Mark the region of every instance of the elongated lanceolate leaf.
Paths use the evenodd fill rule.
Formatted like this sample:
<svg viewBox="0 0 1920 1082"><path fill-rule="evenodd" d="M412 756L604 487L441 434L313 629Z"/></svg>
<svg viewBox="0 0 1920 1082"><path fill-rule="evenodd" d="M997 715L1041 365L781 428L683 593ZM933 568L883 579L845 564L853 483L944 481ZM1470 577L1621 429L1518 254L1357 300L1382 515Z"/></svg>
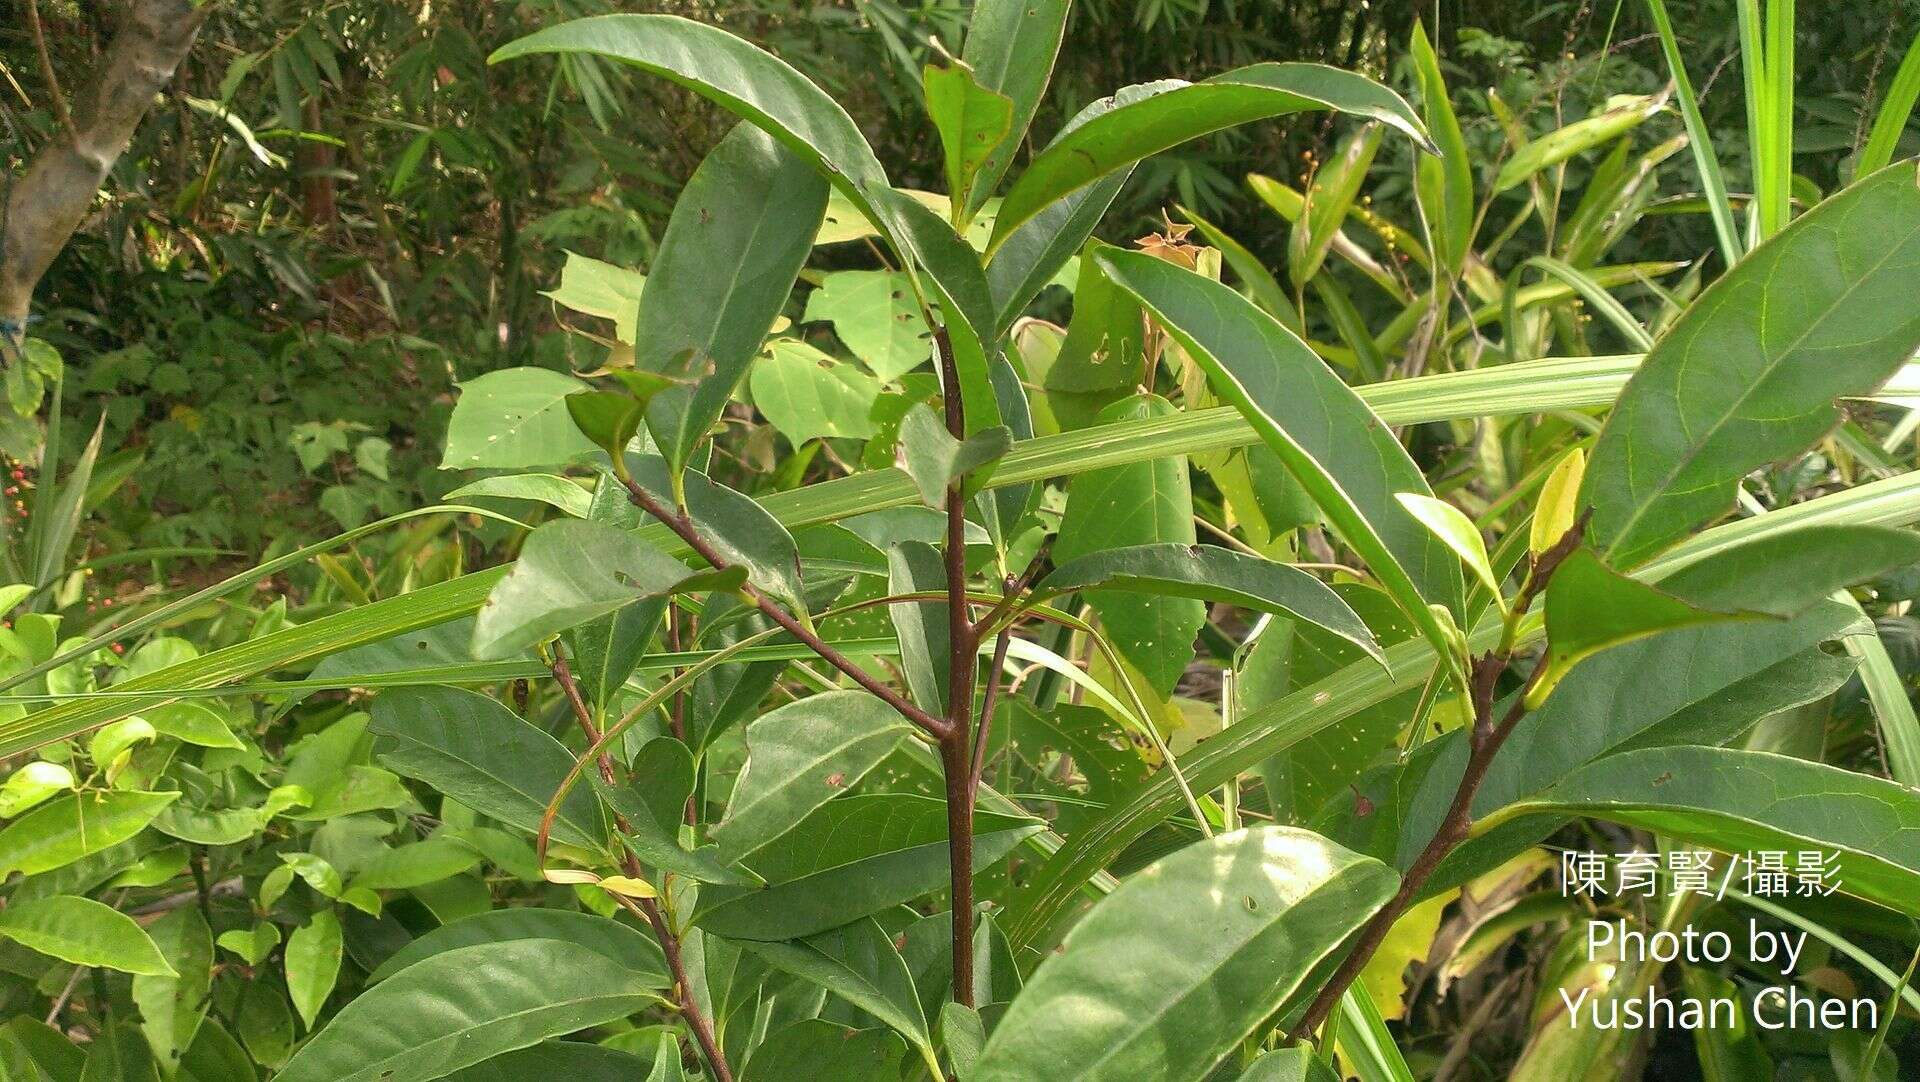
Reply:
<svg viewBox="0 0 1920 1082"><path fill-rule="evenodd" d="M661 950L650 932L615 919L585 912L529 907L495 909L444 925L412 940L378 966L369 979L373 982L382 981L434 956L465 947L500 944L524 940L559 940L593 951L632 970L645 987L665 989L671 982Z"/></svg>
<svg viewBox="0 0 1920 1082"><path fill-rule="evenodd" d="M1581 496L1594 509L1590 539L1611 564L1623 568L1637 565L1731 505L1737 481L1751 470L1801 451L1833 426L1837 416L1834 398L1872 391L1920 347L1920 308L1912 303L1915 281L1920 279L1920 187L1914 163L1901 163L1866 178L1816 206L1715 281L1657 343L1623 393L1594 447Z"/></svg>
<svg viewBox="0 0 1920 1082"><path fill-rule="evenodd" d="M1459 613L1464 600L1460 565L1450 550L1394 498L1398 492L1432 495L1422 473L1380 419L1300 340L1247 299L1223 285L1149 256L1106 248L1098 257L1118 284L1136 295L1205 370L1216 394L1235 406L1281 459L1348 544L1358 552L1396 601L1436 645L1449 639L1427 607L1430 602Z"/></svg>
<svg viewBox="0 0 1920 1082"><path fill-rule="evenodd" d="M1326 629L1380 659L1380 646L1359 616L1328 586L1298 568L1222 548L1204 545L1152 544L1104 550L1062 563L1036 585L1036 596L1044 597L1106 587L1122 590L1224 602L1257 611L1292 617Z"/></svg>
<svg viewBox="0 0 1920 1082"><path fill-rule="evenodd" d="M658 392L646 409L647 424L663 456L676 471L684 467L740 383L793 288L794 279L809 254L825 208L828 185L810 162L786 149L765 132L745 122L735 127L709 154L679 194L640 302L634 364L638 369L692 382Z"/></svg>
<svg viewBox="0 0 1920 1082"><path fill-rule="evenodd" d="M286 1082L425 1082L506 1052L623 1017L658 1001L628 967L582 946L554 940L528 939L454 949L413 965L359 996L301 1048L276 1078Z"/></svg>
<svg viewBox="0 0 1920 1082"><path fill-rule="evenodd" d="M989 198L1008 168L1040 104L1060 48L1070 4L1069 0L982 0L972 6L962 59L971 66L979 86L1006 96L1011 105L1008 125L980 166L971 188L972 198L967 209L971 213Z"/></svg>
<svg viewBox="0 0 1920 1082"><path fill-rule="evenodd" d="M1393 895L1399 878L1391 869L1300 829L1262 826L1196 843L1135 874L1093 908L1067 936L1059 953L1044 960L993 1031L972 1082L1083 1082L1202 1077L1284 1003L1314 967Z"/></svg>
<svg viewBox="0 0 1920 1082"><path fill-rule="evenodd" d="M1327 66L1299 63L1262 63L1235 69L1196 84L1170 80L1155 85L1159 93L1094 119L1055 141L1031 162L1009 190L997 216L988 251L993 252L1010 232L1050 204L1113 170L1202 135L1247 122L1311 110L1340 111L1375 119L1399 130L1425 148L1431 148L1423 125L1410 107L1396 93L1363 76Z"/></svg>
<svg viewBox="0 0 1920 1082"><path fill-rule="evenodd" d="M493 589L475 621L473 651L478 660L510 658L563 631L644 600L677 592L737 589L745 579L745 568L734 567L721 572L696 572L628 531L590 520L565 520L543 524L529 535L510 573Z"/></svg>
<svg viewBox="0 0 1920 1082"><path fill-rule="evenodd" d="M67 895L58 895L14 903L0 910L0 939L11 940L30 950L82 966L102 967L139 975L178 976L151 939L132 918L95 900Z"/></svg>

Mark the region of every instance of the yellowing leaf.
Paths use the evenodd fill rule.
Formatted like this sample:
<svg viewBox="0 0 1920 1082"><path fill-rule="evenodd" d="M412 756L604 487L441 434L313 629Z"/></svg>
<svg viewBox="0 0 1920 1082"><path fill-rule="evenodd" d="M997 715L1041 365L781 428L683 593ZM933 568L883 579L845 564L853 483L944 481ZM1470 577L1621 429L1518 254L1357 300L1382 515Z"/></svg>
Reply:
<svg viewBox="0 0 1920 1082"><path fill-rule="evenodd" d="M621 875L604 877L596 885L609 893L632 898L653 898L658 896L656 889L648 882L640 878Z"/></svg>
<svg viewBox="0 0 1920 1082"><path fill-rule="evenodd" d="M1406 971L1410 964L1426 961L1444 909L1460 893L1456 887L1410 908L1397 919L1376 952L1362 971L1359 979L1371 995L1383 1018L1394 1021L1405 1015Z"/></svg>
<svg viewBox="0 0 1920 1082"><path fill-rule="evenodd" d="M1529 550L1536 555L1544 552L1563 537L1572 527L1577 517L1578 494L1584 475L1586 461L1584 451L1576 448L1563 458L1544 483L1537 502L1530 530Z"/></svg>

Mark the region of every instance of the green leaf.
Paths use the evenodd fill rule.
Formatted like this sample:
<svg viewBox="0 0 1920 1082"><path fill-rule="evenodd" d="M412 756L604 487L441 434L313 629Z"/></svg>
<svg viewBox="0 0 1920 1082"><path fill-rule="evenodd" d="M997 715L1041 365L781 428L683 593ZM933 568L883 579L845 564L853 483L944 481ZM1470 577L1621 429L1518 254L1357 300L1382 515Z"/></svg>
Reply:
<svg viewBox="0 0 1920 1082"><path fill-rule="evenodd" d="M1905 302L1920 261L1920 191L1913 164L1900 164L1872 175L1819 204L1714 282L1657 343L1621 397L1592 451L1581 499L1595 510L1589 538L1613 566L1634 567L1731 505L1738 480L1753 469L1800 452L1834 425L1836 396L1864 393L1879 385L1920 346L1920 314Z"/></svg>
<svg viewBox="0 0 1920 1082"><path fill-rule="evenodd" d="M314 912L306 924L294 930L288 939L285 958L288 989L294 1006L304 1024L310 1029L332 992L338 977L343 955L343 941L341 923L331 907Z"/></svg>
<svg viewBox="0 0 1920 1082"><path fill-rule="evenodd" d="M782 338L771 342L752 368L749 387L754 403L767 420L796 447L814 438L870 439L878 430L871 413L883 389L880 381L799 340Z"/></svg>
<svg viewBox="0 0 1920 1082"><path fill-rule="evenodd" d="M969 480L968 489L975 489L1012 445L1012 433L1004 426L981 430L963 440L955 439L927 405L917 403L901 421L899 436L899 454L924 503L930 507L943 508L947 488L957 480Z"/></svg>
<svg viewBox="0 0 1920 1082"><path fill-rule="evenodd" d="M218 946L240 957L250 965L259 965L282 940L277 925L262 921L248 930L233 929L220 933L215 941Z"/></svg>
<svg viewBox="0 0 1920 1082"><path fill-rule="evenodd" d="M1545 600L1548 653L1544 663L1550 668L1529 696L1533 703L1542 701L1569 669L1600 651L1676 628L1753 616L1700 608L1660 589L1621 574L1605 566L1590 550L1582 547L1559 564L1547 586Z"/></svg>
<svg viewBox="0 0 1920 1082"><path fill-rule="evenodd" d="M962 213L955 216L960 221L966 208L975 205L971 195L974 179L1007 136L1013 121L1014 103L1006 96L980 86L968 64L958 63L944 67L929 64L923 71L924 96L928 115L941 139L949 197Z"/></svg>
<svg viewBox="0 0 1920 1082"><path fill-rule="evenodd" d="M438 836L380 851L360 866L348 884L348 889L386 890L415 888L436 882L468 871L480 863L480 854L470 846L449 836Z"/></svg>
<svg viewBox="0 0 1920 1082"><path fill-rule="evenodd" d="M1496 193L1503 192L1526 181L1541 171L1586 151L1612 141L1664 109L1667 94L1649 96L1623 95L1608 100L1605 109L1582 120L1564 126L1523 144L1502 165L1491 189Z"/></svg>
<svg viewBox="0 0 1920 1082"><path fill-rule="evenodd" d="M931 1038L910 973L891 935L871 916L836 929L793 942L752 942L747 948L777 968L819 986L886 1023L919 1047L931 1062L932 1058Z"/></svg>
<svg viewBox="0 0 1920 1082"><path fill-rule="evenodd" d="M623 1018L657 1001L627 967L587 948L557 940L527 939L444 951L407 968L356 998L305 1044L276 1078L283 1082L423 1082L541 1040Z"/></svg>
<svg viewBox="0 0 1920 1082"><path fill-rule="evenodd" d="M1311 110L1344 112L1379 120L1429 148L1426 132L1409 106L1396 93L1365 77L1327 66L1298 63L1266 63L1237 68L1196 84L1170 79L1150 86L1150 96L1097 117L1061 137L1036 156L1007 193L996 219L988 250L991 255L1009 233L1055 201L1115 170L1194 138L1243 123Z"/></svg>
<svg viewBox="0 0 1920 1082"><path fill-rule="evenodd" d="M1920 561L1920 536L1910 531L1871 526L1833 525L1798 529L1722 549L1659 580L1660 589L1692 603L1723 611L1745 610L1786 618L1796 615L1839 590Z"/></svg>
<svg viewBox="0 0 1920 1082"><path fill-rule="evenodd" d="M225 717L218 711L204 704L191 702L178 702L146 709L141 716L159 733L199 747L243 749L248 746L233 733Z"/></svg>
<svg viewBox="0 0 1920 1082"><path fill-rule="evenodd" d="M1167 543L1191 545L1196 539L1187 464L1183 456L1173 455L1153 461L1092 471L1072 479L1054 550L1055 559L1066 563L1116 548ZM1205 620L1205 605L1191 598L1098 589L1087 596L1114 648L1143 674L1156 696L1167 697L1192 658L1194 638ZM1104 423L1140 423L1174 414L1171 404L1156 395L1139 394L1116 403L1099 414Z"/></svg>
<svg viewBox="0 0 1920 1082"><path fill-rule="evenodd" d="M474 625L473 653L481 661L512 657L562 631L612 613L637 602L674 593L737 589L744 580L744 569L732 568L722 572L697 572L628 531L590 520L563 520L540 525L527 538L509 574L493 588Z"/></svg>
<svg viewBox="0 0 1920 1082"><path fill-rule="evenodd" d="M678 488L673 485L663 461L658 456L627 456L632 479L657 502L669 508L680 503L671 494L679 490L684 496L684 509L701 535L732 565L745 569L748 581L803 616L807 609L797 549L789 531L755 499L711 480L697 471L683 471Z"/></svg>
<svg viewBox="0 0 1920 1082"><path fill-rule="evenodd" d="M1854 165L1855 176L1866 176L1889 164L1920 96L1920 34L1916 34L1914 41L1910 43L1881 103L1868 137Z"/></svg>
<svg viewBox="0 0 1920 1082"><path fill-rule="evenodd" d="M658 1082L652 1074L643 1075L651 1065L641 1058L619 1049L575 1041L549 1040L532 1046L504 1053L446 1076L446 1082L524 1082L531 1079L564 1079L573 1082Z"/></svg>
<svg viewBox="0 0 1920 1082"><path fill-rule="evenodd" d="M1459 565L1453 554L1394 498L1396 493L1432 494L1423 475L1383 422L1298 338L1230 288L1146 255L1107 249L1099 257L1118 283L1140 298L1207 373L1214 392L1238 409L1306 490L1329 521L1439 651L1448 651L1451 638L1427 606L1430 601L1458 613L1463 603Z"/></svg>
<svg viewBox="0 0 1920 1082"><path fill-rule="evenodd" d="M478 497L488 497L534 501L552 506L571 517L579 518L587 515L592 494L573 481L556 475L539 473L526 473L484 478L461 486L447 493L446 499L453 501Z"/></svg>
<svg viewBox="0 0 1920 1082"><path fill-rule="evenodd" d="M858 794L830 801L743 862L767 884L759 888L709 887L702 889L693 922L714 936L757 941L796 939L823 932L945 887L948 877L944 801L903 794ZM1003 859L1021 840L1044 828L1034 819L982 811L976 813L975 873Z"/></svg>
<svg viewBox="0 0 1920 1082"><path fill-rule="evenodd" d="M942 1004L939 1016L940 1036L958 1079L973 1079L986 1039L985 1027L978 1010L950 1000Z"/></svg>
<svg viewBox="0 0 1920 1082"><path fill-rule="evenodd" d="M1253 1062L1239 1078L1237 1082L1338 1082L1339 1078L1325 1063L1315 1057L1311 1047L1295 1046L1265 1053Z"/></svg>
<svg viewBox="0 0 1920 1082"><path fill-rule="evenodd" d="M1303 210L1290 234L1288 268L1291 281L1297 290L1317 274L1336 235L1352 207L1384 134L1384 129L1376 124L1366 124L1343 140L1331 158L1317 170L1306 192Z"/></svg>
<svg viewBox="0 0 1920 1082"><path fill-rule="evenodd" d="M1493 570L1482 536L1472 520L1454 506L1431 496L1412 492L1395 493L1400 505L1458 556L1462 562L1487 588L1496 603L1502 596L1499 580Z"/></svg>
<svg viewBox="0 0 1920 1082"><path fill-rule="evenodd" d="M525 907L496 909L441 926L411 941L380 964L368 981L381 982L426 960L460 948L494 946L525 940L564 941L626 966L648 988L666 988L671 982L660 947L649 933L614 919L577 911Z"/></svg>
<svg viewBox="0 0 1920 1082"><path fill-rule="evenodd" d="M830 321L839 340L882 381L892 381L927 362L932 355L931 333L922 318L910 278L904 272L851 270L823 274L818 287L809 294L804 315L805 322Z"/></svg>
<svg viewBox="0 0 1920 1082"><path fill-rule="evenodd" d="M742 1082L778 1082L806 1078L831 1078L838 1082L894 1082L901 1077L901 1062L907 1049L899 1036L885 1029L852 1030L819 1018L811 1018L791 1023L773 1033L752 1051L741 1076Z"/></svg>
<svg viewBox="0 0 1920 1082"><path fill-rule="evenodd" d="M1080 251L1133 172L1129 165L1049 205L1007 237L988 264L987 274L995 311L997 329L1004 334L1038 293L1062 274L1069 260ZM1115 99L1103 99L1080 114L1084 117L1106 111L1100 106ZM1076 292L1076 305L1082 302Z"/></svg>
<svg viewBox="0 0 1920 1082"><path fill-rule="evenodd" d="M462 383L448 427L446 446L441 463L441 469L501 468L518 469L564 463L594 452L595 446L576 427L565 404L568 396L591 388L573 376L541 368L525 367L493 371Z"/></svg>
<svg viewBox="0 0 1920 1082"><path fill-rule="evenodd" d="M207 1020L202 1023L194 1042L182 1057L175 1082L256 1082L258 1075L248 1054L218 1020Z"/></svg>
<svg viewBox="0 0 1920 1082"><path fill-rule="evenodd" d="M88 1047L85 1068L79 1077L79 1082L161 1082L161 1076L147 1046L134 1026L124 1024L115 1026L92 1041Z"/></svg>
<svg viewBox="0 0 1920 1082"><path fill-rule="evenodd" d="M0 878L15 871L29 876L49 871L114 846L134 836L179 797L179 793L116 791L79 793L44 804L0 830Z"/></svg>
<svg viewBox="0 0 1920 1082"><path fill-rule="evenodd" d="M949 607L942 601L920 601L888 605L887 612L899 645L899 659L912 700L931 715L946 716L951 681ZM941 552L926 542L902 539L887 548L889 594L940 593L947 586Z"/></svg>
<svg viewBox="0 0 1920 1082"><path fill-rule="evenodd" d="M1009 123L978 170L967 212L972 213L991 195L1008 168L1039 107L1062 42L1070 0L982 0L972 7L962 58L972 69L979 86L1006 96L1011 105Z"/></svg>
<svg viewBox="0 0 1920 1082"><path fill-rule="evenodd" d="M1732 749L1683 746L1634 750L1599 759L1535 797L1509 807L1493 822L1542 811L1602 818L1730 853L1820 850L1836 856L1829 886L1910 916L1920 915L1920 794L1898 783L1795 757Z"/></svg>
<svg viewBox="0 0 1920 1082"><path fill-rule="evenodd" d="M58 793L73 790L76 786L75 779L70 769L63 765L41 760L33 760L22 764L9 775L0 790L0 817L12 818L19 816Z"/></svg>
<svg viewBox="0 0 1920 1082"><path fill-rule="evenodd" d="M542 295L570 310L612 321L615 326L615 338L630 345L636 341L635 328L638 309L646 277L639 272L567 251L562 265L559 286L551 291L542 291Z"/></svg>
<svg viewBox="0 0 1920 1082"><path fill-rule="evenodd" d="M606 708L637 668L666 611L667 598L659 597L621 608L613 613L572 627L561 636L575 680L590 703ZM644 520L642 512L632 504L627 491L609 472L602 472L595 484L585 518L628 533L639 527Z"/></svg>
<svg viewBox="0 0 1920 1082"><path fill-rule="evenodd" d="M458 688L394 688L375 697L368 731L378 737L373 754L400 774L429 783L438 791L483 814L532 834L537 831L547 803L576 762L559 742L489 697ZM589 790L575 789L562 804L553 828L554 839L595 850L604 848L608 830Z"/></svg>
<svg viewBox="0 0 1920 1082"><path fill-rule="evenodd" d="M1151 544L1104 550L1062 562L1035 586L1035 596L1041 598L1104 588L1224 602L1251 610L1291 617L1327 630L1379 659L1381 649L1364 621L1333 590L1309 574L1291 566L1209 545Z"/></svg>
<svg viewBox="0 0 1920 1082"><path fill-rule="evenodd" d="M832 691L790 702L753 720L745 729L746 761L735 782L725 816L713 828L712 837L730 862L747 857L798 824L817 807L849 790L891 753L912 729L905 720L880 699L864 691Z"/></svg>
<svg viewBox="0 0 1920 1082"><path fill-rule="evenodd" d="M1056 953L1043 960L988 1040L973 1081L1201 1078L1281 1007L1319 964L1391 897L1399 882L1393 870L1305 831L1264 825L1197 842L1130 877L1082 918Z"/></svg>
<svg viewBox="0 0 1920 1082"><path fill-rule="evenodd" d="M9 939L33 951L79 965L102 967L138 975L178 976L148 934L133 919L108 906L89 899L67 895L57 895L13 904L0 911L0 938Z"/></svg>
<svg viewBox="0 0 1920 1082"><path fill-rule="evenodd" d="M1436 55L1420 20L1416 17L1410 49L1420 92L1423 118L1440 153L1420 156L1415 164L1415 190L1418 207L1427 226L1435 263L1451 277L1459 276L1472 241L1474 204L1472 160Z"/></svg>
<svg viewBox="0 0 1920 1082"><path fill-rule="evenodd" d="M131 981L131 994L141 1016L141 1027L161 1067L170 1070L177 1065L183 1052L192 1045L208 1011L213 959L213 940L207 924L197 907L184 906L161 915L145 929L160 954L177 972L172 975L136 975Z"/></svg>
<svg viewBox="0 0 1920 1082"><path fill-rule="evenodd" d="M640 303L634 366L641 371L694 381L659 393L647 408L647 423L661 452L676 474L683 469L740 384L790 293L796 276L809 254L826 205L828 184L809 162L751 124L739 124L719 141L680 193L650 273L649 286Z"/></svg>

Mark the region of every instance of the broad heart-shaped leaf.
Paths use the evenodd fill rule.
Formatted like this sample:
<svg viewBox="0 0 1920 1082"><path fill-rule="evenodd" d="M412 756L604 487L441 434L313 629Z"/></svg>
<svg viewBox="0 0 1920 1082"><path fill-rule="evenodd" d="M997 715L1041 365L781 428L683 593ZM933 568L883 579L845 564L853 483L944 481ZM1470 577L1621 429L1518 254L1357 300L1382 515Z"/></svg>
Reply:
<svg viewBox="0 0 1920 1082"><path fill-rule="evenodd" d="M745 579L744 568L700 572L691 569L630 532L596 521L567 519L542 524L528 536L511 571L494 587L475 622L473 653L481 661L512 657L562 631L615 612L637 602L674 593L737 589Z"/></svg>
<svg viewBox="0 0 1920 1082"><path fill-rule="evenodd" d="M971 67L978 85L1008 97L1011 107L1008 126L979 169L968 208L969 215L991 196L1012 160L1040 104L1061 46L1070 0L983 0L972 7L962 58Z"/></svg>
<svg viewBox="0 0 1920 1082"><path fill-rule="evenodd" d="M753 720L744 733L748 757L735 782L725 815L711 833L730 862L746 857L796 826L813 810L850 789L891 752L910 731L908 723L882 700L864 691L832 691L791 702Z"/></svg>
<svg viewBox="0 0 1920 1082"><path fill-rule="evenodd" d="M799 340L783 338L773 340L752 366L749 388L754 404L770 423L796 447L812 439L824 437L870 439L878 429L870 414L883 389L882 381Z"/></svg>
<svg viewBox="0 0 1920 1082"><path fill-rule="evenodd" d="M495 909L446 924L411 941L380 964L368 980L381 982L423 961L460 948L495 945L524 940L558 940L586 949L626 966L646 988L666 988L672 983L661 950L649 932L614 919L578 911L525 907Z"/></svg>
<svg viewBox="0 0 1920 1082"><path fill-rule="evenodd" d="M1106 588L1224 602L1244 608L1289 617L1323 628L1380 659L1381 649L1366 624L1340 596L1316 578L1292 566L1214 546L1171 544L1151 544L1104 550L1063 562L1036 585L1035 596L1045 597L1092 589Z"/></svg>
<svg viewBox="0 0 1920 1082"><path fill-rule="evenodd" d="M574 757L550 735L521 718L490 697L451 687L393 688L375 698L367 731L377 737L374 756L396 772L429 783L435 790L501 822L530 833L537 832L548 801L575 764ZM607 831L604 817L587 788L576 788L563 803L553 828L553 838L598 851L606 846Z"/></svg>
<svg viewBox="0 0 1920 1082"><path fill-rule="evenodd" d="M804 615L806 606L797 549L787 529L753 498L713 481L695 470L681 472L679 489L684 495L685 509L696 529L729 563L745 569L748 582ZM673 484L664 461L656 456L627 455L627 464L633 480L657 502L671 509L675 504Z"/></svg>
<svg viewBox="0 0 1920 1082"><path fill-rule="evenodd" d="M969 66L962 63L943 66L929 64L922 72L927 112L941 138L949 198L964 207L972 205L971 192L974 178L1005 139L1012 124L1014 103L1006 96L980 86Z"/></svg>
<svg viewBox="0 0 1920 1082"><path fill-rule="evenodd" d="M1626 387L1592 451L1581 498L1594 509L1589 538L1614 567L1634 567L1731 505L1738 480L1756 467L1795 455L1836 423L1834 398L1875 389L1920 346L1920 309L1910 302L1920 270L1920 193L1914 162L1888 167L1826 199L1755 250L1707 288L1654 347Z"/></svg>
<svg viewBox="0 0 1920 1082"><path fill-rule="evenodd" d="M753 942L747 948L777 968L822 987L894 1028L932 1059L931 1037L911 975L891 935L871 916L839 928L793 942Z"/></svg>
<svg viewBox="0 0 1920 1082"><path fill-rule="evenodd" d="M1396 93L1363 76L1323 65L1299 63L1262 63L1235 69L1196 84L1170 80L1155 85L1158 93L1093 119L1056 140L1035 158L1010 188L1000 208L988 249L991 254L1008 234L1051 203L1111 171L1194 138L1243 123L1310 110L1340 111L1378 120L1406 134L1423 147L1431 146L1418 116Z"/></svg>
<svg viewBox="0 0 1920 1082"><path fill-rule="evenodd" d="M1187 847L1128 878L1093 908L1067 936L1060 952L1045 959L994 1029L978 1066L973 1082L1021 1082L1041 1078L1066 1082L1201 1078L1282 1006L1314 969L1395 892L1399 878L1390 868L1300 829L1264 826L1228 833Z"/></svg>
<svg viewBox="0 0 1920 1082"><path fill-rule="evenodd" d="M1884 779L1794 757L1725 748L1680 746L1634 750L1600 759L1539 794L1502 811L1500 820L1544 811L1606 819L1736 855L1761 851L1821 851L1835 855L1829 886L1911 916L1920 916L1920 792Z"/></svg>
<svg viewBox="0 0 1920 1082"><path fill-rule="evenodd" d="M504 468L513 469L561 464L594 452L594 444L576 428L566 405L567 396L592 389L574 376L542 368L521 367L490 372L462 383L448 427L446 446L441 463L442 469Z"/></svg>
<svg viewBox="0 0 1920 1082"><path fill-rule="evenodd" d="M944 506L945 492L955 479L967 478L969 490L976 486L1013 444L1012 433L1004 426L981 430L963 440L955 439L927 405L919 404L911 408L900 424L899 453L925 504L937 508Z"/></svg>
<svg viewBox="0 0 1920 1082"><path fill-rule="evenodd" d="M830 322L838 339L880 380L891 381L927 363L932 354L932 333L922 318L910 277L903 272L879 270L849 270L826 273L808 296L803 320Z"/></svg>
<svg viewBox="0 0 1920 1082"><path fill-rule="evenodd" d="M1236 407L1301 484L1332 525L1439 650L1448 650L1448 636L1426 605L1439 603L1458 615L1464 603L1462 573L1452 552L1394 499L1397 492L1432 495L1423 475L1381 420L1298 338L1231 288L1153 257L1109 248L1097 255L1116 282L1139 298L1206 372L1215 393Z"/></svg>
<svg viewBox="0 0 1920 1082"><path fill-rule="evenodd" d="M207 1013L213 961L213 941L209 927L197 907L184 906L161 915L146 930L160 954L175 971L174 975L137 975L131 981L131 993L141 1015L141 1027L158 1061L169 1069L178 1064L182 1052L191 1045Z"/></svg>
<svg viewBox="0 0 1920 1082"><path fill-rule="evenodd" d="M617 341L629 344L635 342L635 324L640 297L647 279L639 272L585 256L569 250L565 254L558 288L541 293L566 309L613 321Z"/></svg>
<svg viewBox="0 0 1920 1082"><path fill-rule="evenodd" d="M178 976L148 934L131 918L113 908L90 899L68 895L58 895L11 904L0 911L0 939L9 939L28 949L78 965L101 967L138 975Z"/></svg>
<svg viewBox="0 0 1920 1082"><path fill-rule="evenodd" d="M285 957L289 995L303 1023L310 1028L331 994L338 977L343 955L343 935L340 920L332 908L325 908L314 912L306 924L293 930L288 939Z"/></svg>
<svg viewBox="0 0 1920 1082"><path fill-rule="evenodd" d="M744 863L767 883L760 888L705 887L701 892L693 922L715 936L756 941L796 939L831 929L943 888L948 882L945 802L907 794L854 794L828 802ZM999 862L1022 840L1045 828L1040 821L983 811L975 815L974 871Z"/></svg>
<svg viewBox="0 0 1920 1082"><path fill-rule="evenodd" d="M1073 479L1068 488L1068 502L1054 547L1054 558L1065 563L1115 548L1166 543L1191 545L1196 538L1186 459L1176 455L1156 460L1090 471ZM1155 695L1166 698L1193 657L1193 640L1205 619L1205 605L1190 597L1153 595L1119 590L1098 590L1087 596L1114 648L1145 676ZM1173 415L1176 411L1164 398L1142 393L1115 403L1100 413L1103 423L1144 421Z"/></svg>
<svg viewBox="0 0 1920 1082"><path fill-rule="evenodd" d="M734 127L707 156L678 197L640 302L634 366L640 370L693 381L691 386L670 388L657 394L647 409L647 423L662 454L676 471L684 468L736 389L791 292L796 275L809 254L826 205L828 185L809 160L789 151L763 130L745 122Z"/></svg>
<svg viewBox="0 0 1920 1082"><path fill-rule="evenodd" d="M112 792L75 793L43 804L0 830L0 878L15 871L29 876L56 869L116 845L136 835L181 795L173 792Z"/></svg>
<svg viewBox="0 0 1920 1082"><path fill-rule="evenodd" d="M423 1082L539 1041L622 1018L658 1001L631 969L588 948L558 940L527 939L454 949L437 954L403 970L359 996L307 1042L275 1078L283 1082Z"/></svg>

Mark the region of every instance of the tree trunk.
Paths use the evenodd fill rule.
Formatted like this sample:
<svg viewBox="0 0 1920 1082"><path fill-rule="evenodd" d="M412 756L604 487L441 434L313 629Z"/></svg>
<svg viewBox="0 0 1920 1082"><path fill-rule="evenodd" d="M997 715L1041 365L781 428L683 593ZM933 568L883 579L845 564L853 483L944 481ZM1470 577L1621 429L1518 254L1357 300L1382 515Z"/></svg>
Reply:
<svg viewBox="0 0 1920 1082"><path fill-rule="evenodd" d="M90 84L75 89L72 123L61 127L13 180L0 216L0 346L11 352L22 340L34 288L88 211L115 161L125 151L138 125L190 49L209 8L187 0L136 0L128 6Z"/></svg>

